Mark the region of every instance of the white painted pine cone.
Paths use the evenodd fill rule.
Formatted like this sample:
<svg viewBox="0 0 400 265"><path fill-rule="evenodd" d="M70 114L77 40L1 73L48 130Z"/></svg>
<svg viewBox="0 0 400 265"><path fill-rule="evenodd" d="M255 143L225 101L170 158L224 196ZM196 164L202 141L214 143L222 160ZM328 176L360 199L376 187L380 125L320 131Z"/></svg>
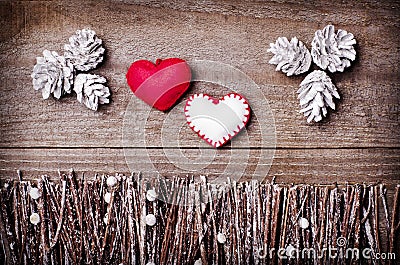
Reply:
<svg viewBox="0 0 400 265"><path fill-rule="evenodd" d="M270 59L269 63L277 65L276 72L280 70L288 76L297 75L306 72L310 68L311 64L311 56L309 51L304 44L295 37L289 42L286 37L279 37L275 43L271 43L269 51L275 55Z"/></svg>
<svg viewBox="0 0 400 265"><path fill-rule="evenodd" d="M339 99L340 97L335 86L332 82L329 76L323 71L316 70L311 73L307 75L300 85L300 89L297 91L300 102L301 108L300 112L304 114L307 118L307 122L311 122L313 120L316 122L322 121L320 120L327 115L327 107L330 107L331 109L335 109L335 104L333 101L333 97Z"/></svg>
<svg viewBox="0 0 400 265"><path fill-rule="evenodd" d="M102 39L98 38L96 34L93 30L87 29L83 29L81 30L77 30L76 33L69 38L69 44L64 45L65 52L64 54L67 59L71 61L75 68L81 71L88 71L97 67L97 65L103 61L104 53L105 50L102 45Z"/></svg>
<svg viewBox="0 0 400 265"><path fill-rule="evenodd" d="M96 111L99 104L105 104L109 103L110 91L108 87L103 84L106 83L106 79L101 76L93 74L78 74L75 79L74 90L77 95L77 100L81 103L85 104L89 109Z"/></svg>
<svg viewBox="0 0 400 265"><path fill-rule="evenodd" d="M48 99L51 93L54 97L58 99L64 94L71 93L71 88L73 84L74 76L74 69L73 65L62 56L58 55L58 53L54 51L44 50L43 53L43 57L37 57L37 62L33 69L31 76L33 80L33 86L35 90L40 90L44 99Z"/></svg>
<svg viewBox="0 0 400 265"><path fill-rule="evenodd" d="M323 30L319 30L315 32L315 36L312 42L312 48L311 53L314 63L324 70L328 69L331 72L343 72L345 68L349 67L351 65L351 61L354 61L356 57L356 52L354 48L356 41L352 33L348 33L347 31L339 29L336 34L333 25L327 25Z"/></svg>

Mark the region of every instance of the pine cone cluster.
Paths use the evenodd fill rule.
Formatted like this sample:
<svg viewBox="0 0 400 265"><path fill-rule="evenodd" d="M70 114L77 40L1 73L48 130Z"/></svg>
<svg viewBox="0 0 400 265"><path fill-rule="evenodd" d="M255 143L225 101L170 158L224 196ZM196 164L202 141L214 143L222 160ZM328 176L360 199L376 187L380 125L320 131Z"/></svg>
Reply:
<svg viewBox="0 0 400 265"><path fill-rule="evenodd" d="M275 55L270 59L269 63L277 65L276 71L280 71L280 70L288 76L297 75L306 72L310 68L311 64L311 56L309 51L302 42L297 39L296 37L292 38L290 43L286 37L279 37L275 43L271 43L269 51Z"/></svg>
<svg viewBox="0 0 400 265"><path fill-rule="evenodd" d="M96 68L103 59L105 49L102 46L102 40L98 38L94 31L86 29L76 31L76 34L69 38L69 44L64 45L65 51L64 56L59 55L56 51L51 52L46 49L43 53L43 57L38 57L31 76L33 80L33 86L35 90L40 90L44 99L48 99L51 93L55 98L60 99L62 95L71 93L72 88L77 94L78 101L85 104L89 108L93 110L97 110L99 104L104 104L109 103L110 89L105 86L106 78L97 75L87 74L80 74L76 75L76 71L87 71Z"/></svg>
<svg viewBox="0 0 400 265"><path fill-rule="evenodd" d="M58 55L58 53L54 51L51 52L47 50L43 50L43 57L37 57L37 62L34 67L33 72L31 76L33 80L33 86L35 90L40 90L44 99L48 99L51 93L54 97L58 99L64 94L68 94L71 93L71 88L73 84L74 76L74 69L73 65L62 56Z"/></svg>
<svg viewBox="0 0 400 265"><path fill-rule="evenodd" d="M353 45L357 44L353 34L347 32L347 31L339 29L336 34L333 25L327 25L323 30L319 30L315 32L315 36L312 42L312 48L311 52L313 59L314 63L324 70L328 69L329 71L333 73L337 71L343 72L345 68L350 66L352 61L354 61L356 56L356 52Z"/></svg>
<svg viewBox="0 0 400 265"><path fill-rule="evenodd" d="M279 37L275 43L271 43L268 51L274 54L269 63L277 65L276 70L281 71L288 76L301 74L307 72L311 65L311 58L314 63L323 70L327 70L331 72L343 72L345 68L349 67L356 57L356 52L354 46L357 42L352 34L340 29L336 32L333 25L328 25L322 30L315 31L315 36L312 42L312 47L311 54L303 43L295 37L289 42L286 37ZM300 112L306 116L308 122L314 121L319 123L327 114L327 108L335 109L334 98L341 99L335 86L329 76L324 71L316 70L307 75L301 83L298 91L301 108Z"/></svg>

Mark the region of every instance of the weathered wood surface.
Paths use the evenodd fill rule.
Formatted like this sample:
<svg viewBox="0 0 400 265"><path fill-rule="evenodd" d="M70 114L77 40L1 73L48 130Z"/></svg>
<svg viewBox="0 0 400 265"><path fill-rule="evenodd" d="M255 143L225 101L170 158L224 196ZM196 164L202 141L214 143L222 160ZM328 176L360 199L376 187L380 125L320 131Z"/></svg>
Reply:
<svg viewBox="0 0 400 265"><path fill-rule="evenodd" d="M329 1L245 2L239 1L136 1L8 1L0 2L0 121L2 125L0 129L0 177L14 176L15 169L21 169L29 176L75 167L75 171L100 172L128 171L123 154L122 138L127 137L129 146L137 150L138 171L141 166L141 155L148 153L135 134L123 136L123 122L126 109L130 100L136 101L125 82L125 72L134 60L179 57L189 60L214 60L231 65L241 70L257 83L268 101L275 118L277 152L268 176L277 176L283 182L384 181L399 183L400 151L399 115L400 111L400 70L399 66L400 42L399 32L400 22L398 1L373 1L341 2ZM280 36L297 37L309 47L315 31L329 23L352 32L358 41L357 49L358 59L351 68L343 73L331 75L342 97L335 112L323 123L310 125L298 111L299 107L296 92L298 86L304 76L290 78L274 70L274 66L267 64L272 55L266 52L270 43ZM94 29L103 40L107 50L107 61L95 72L105 76L112 91L112 103L95 113L80 105L72 96L59 100L41 100L41 95L33 90L30 75L36 56L40 56L43 48L62 52L63 45L75 30L86 27ZM163 174L183 174L166 160L160 139L161 125L168 115L155 111L148 114L146 109L137 108L137 113L148 118L146 125L146 146L151 146L156 168ZM192 152L207 147L189 128L184 126L183 113L177 120L182 129L179 135L179 145ZM261 137L257 119L253 119L247 131L250 141L247 146L234 143L241 148L252 147L251 152L256 152ZM204 91L220 97L229 89L199 82L194 84L181 103L192 93ZM203 174L219 174L227 164L222 160L204 170ZM257 153L246 166L251 170L257 163ZM218 156L223 158L230 149L217 150ZM165 144L169 148L179 148L176 144ZM168 136L169 128L163 128L164 134ZM137 127L141 126L143 120L137 120ZM273 144L264 147L273 148Z"/></svg>
<svg viewBox="0 0 400 265"><path fill-rule="evenodd" d="M250 150L249 154L244 150L219 150L211 163L199 161L195 166L204 169L194 173L183 168L193 167L194 163L182 163L181 168L170 162L174 156L168 158L157 149L135 149L129 150L125 159L124 150L107 148L69 149L18 149L0 150L0 155L3 159L0 175L17 178L17 170L22 168L25 172L23 177L28 179L43 174L47 174L51 176L57 176L58 168L67 171L72 168L77 172L86 172L87 177L92 177L95 173L130 172L127 163L136 163L139 168L144 169L143 175L150 177L154 166L162 175L169 176L179 175L183 172L196 175L208 175L210 179L220 177L226 172L239 171L245 180L249 175L258 180L263 175L253 175L260 158L259 150ZM351 182L349 183L378 182L384 182L388 184L394 184L399 183L400 157L398 150L390 149L386 150L380 149L312 149L304 151L303 149L280 149L275 152L273 163L269 172L270 178L275 175L277 183L321 183L325 184ZM231 152L245 155L246 164L230 161L233 156ZM194 159L200 152L195 149L182 150L189 159ZM226 169L228 164L233 168Z"/></svg>

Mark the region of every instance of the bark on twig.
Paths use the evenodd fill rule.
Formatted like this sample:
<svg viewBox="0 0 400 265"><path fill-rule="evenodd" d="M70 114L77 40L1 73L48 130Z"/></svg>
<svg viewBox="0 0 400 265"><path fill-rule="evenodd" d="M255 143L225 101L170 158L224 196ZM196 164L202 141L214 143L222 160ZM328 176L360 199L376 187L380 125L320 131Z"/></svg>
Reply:
<svg viewBox="0 0 400 265"><path fill-rule="evenodd" d="M211 184L203 177L198 181L194 178L182 178L150 180L137 176L126 177L117 174L118 184L114 187L106 187L106 177L95 176L94 180L79 179L71 172L66 175L60 174L61 181L57 183L44 176L36 184L43 196L33 200L28 194L31 183L18 180L8 184L0 189L0 264L144 264L151 262L158 264L192 264L199 259L205 264L357 264L365 262L369 264L379 264L379 261L350 259L343 256L348 248L371 248L371 256L384 250L381 246L388 246L386 251L398 254L396 247L399 231L400 186L395 188L393 209L388 207L386 199L386 189L382 184L376 185L288 185L271 183L263 184L256 181L235 183ZM321 258L312 255L308 260L299 257L283 260L278 256L290 254L284 251L291 245L300 250L313 247ZM346 239L345 244L337 249L343 254L333 258L321 252L322 248L335 247L339 238ZM158 190L158 199L154 201L146 200L146 191L150 188ZM145 216L150 213L154 214L157 220L154 226L146 225ZM33 213L40 213L40 223L36 225L30 223L29 216ZM388 237L380 237L379 225L382 221L385 225ZM107 190L112 194L109 201L104 198ZM381 206L383 214L378 214ZM304 225L308 220L310 227ZM106 223L103 218L107 214Z"/></svg>

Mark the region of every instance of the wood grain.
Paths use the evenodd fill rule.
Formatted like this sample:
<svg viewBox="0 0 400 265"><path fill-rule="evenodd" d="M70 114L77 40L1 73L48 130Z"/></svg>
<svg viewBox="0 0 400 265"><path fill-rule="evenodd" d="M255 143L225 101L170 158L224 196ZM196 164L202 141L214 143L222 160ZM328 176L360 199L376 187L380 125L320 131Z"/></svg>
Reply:
<svg viewBox="0 0 400 265"><path fill-rule="evenodd" d="M278 147L399 147L399 57L398 18L393 20L394 13L391 8L381 10L387 17L370 13L368 7L356 5L352 9L315 7L311 13L323 10L335 25L353 32L359 43L357 49L359 59L349 71L332 76L343 98L338 104L338 110L332 113L326 122L316 125L309 125L298 111L299 107L295 92L303 77L291 78L274 71L274 67L267 63L271 55L267 53L268 44L281 35L292 36L296 35L309 46L315 31L326 23L308 18L299 23L306 13L288 17L288 12L297 8L308 9L308 5L264 5L262 17L258 18L260 3L249 4L249 11L243 16L226 13L225 7L214 4L211 9L197 7L198 11L194 12L188 3L172 2L173 8L144 6L119 3L113 3L112 8L104 1L95 5L90 2L78 6L72 2L63 2L57 5L43 2L31 2L9 3L14 16L24 16L26 20L19 33L10 37L7 27L3 27L0 63L0 69L2 96L0 100L1 112L1 146L101 146L114 147L121 146L122 124L125 108L133 96L126 84L124 74L132 61L142 58L151 59L179 56L188 60L205 59L227 63L241 70L258 84L268 101L275 117ZM97 72L107 77L113 93L111 105L102 108L98 113L90 112L76 102L72 96L58 101L51 99L43 102L39 93L35 93L32 88L30 74L36 58L44 48L62 51L63 44L75 30L87 26L95 29L104 40L108 52L106 63ZM181 102L191 93L208 91L217 96L223 95L228 89L199 84L194 86ZM165 115L155 111L149 117L150 136L158 130ZM191 146L197 143L196 136L186 132L182 139L182 145ZM255 147L261 135L252 127L248 127ZM232 2L239 9L244 9L243 4ZM18 27L19 23L10 21L12 28ZM285 26L279 24L279 20L285 21ZM140 146L133 141L131 146Z"/></svg>
<svg viewBox="0 0 400 265"><path fill-rule="evenodd" d="M386 181L399 183L400 145L399 121L400 107L400 35L399 1L375 1L371 0L352 2L318 1L251 1L103 1L0 1L0 128L1 178L14 175L18 167L31 176L74 167L79 172L126 172L130 170L126 164L122 147L130 147L138 152L134 158L140 162L146 147L151 147L158 167L150 172L171 175L182 173L162 156L165 150L184 148L185 152L196 152L209 148L185 124L178 107L169 113L150 112L134 98L125 81L126 70L134 60L174 57L181 57L189 61L210 60L228 64L242 71L258 84L262 93L268 101L275 122L276 140L262 134L259 126L267 121L257 119L258 108L253 109L253 119L246 132L233 142L232 146L253 152L245 172L250 175L259 158L256 151L260 148L272 149L278 146L269 177L276 176L283 182ZM329 23L352 32L356 37L358 58L352 67L343 73L331 75L342 96L337 108L322 124L307 124L305 118L298 112L297 87L305 75L290 78L274 70L274 66L267 64L272 55L267 53L268 45L280 36L297 37L309 47L315 31ZM107 58L104 64L94 72L105 76L112 91L112 103L96 112L90 111L70 96L58 101L53 99L42 100L41 95L33 90L30 75L37 56L45 49L62 52L63 45L75 30L85 27L93 28L104 41L107 51ZM228 92L228 88L197 81L179 103L183 102L191 93L206 92L219 97ZM222 150L214 165L206 168L201 174L220 175L226 166L225 153L232 151L229 146ZM134 111L137 119L129 119L129 129L124 133L123 125L130 102L135 106ZM176 127L162 125L176 119ZM259 143L266 137L268 141L263 146ZM246 91L245 96L252 97L252 91ZM248 141L241 140L248 135Z"/></svg>
<svg viewBox="0 0 400 265"><path fill-rule="evenodd" d="M261 167L269 165L260 163L260 150L226 149L218 150L210 161L198 159L200 150L192 149L181 150L187 160L183 160L179 154L166 155L163 149L135 149L127 150L110 148L64 149L35 149L12 148L12 149L0 149L0 160L3 166L0 171L0 178L17 178L17 169L21 169L25 179L30 179L42 174L57 176L58 170L65 171L73 169L77 172L84 172L86 176L93 177L95 173L106 174L137 172L141 171L146 176L150 177L154 176L155 168L162 176L208 175L210 179L221 178L225 181L225 176L231 177L240 175L245 179L253 178L270 180L274 175L278 183L322 183L326 184L335 183L344 183L383 182L389 184L399 183L400 161L400 155L397 150L365 149L311 149L306 152L301 149L276 149L272 166L268 172L262 172L254 174L257 166ZM178 156L180 163L174 162ZM268 166L263 169L268 170Z"/></svg>

